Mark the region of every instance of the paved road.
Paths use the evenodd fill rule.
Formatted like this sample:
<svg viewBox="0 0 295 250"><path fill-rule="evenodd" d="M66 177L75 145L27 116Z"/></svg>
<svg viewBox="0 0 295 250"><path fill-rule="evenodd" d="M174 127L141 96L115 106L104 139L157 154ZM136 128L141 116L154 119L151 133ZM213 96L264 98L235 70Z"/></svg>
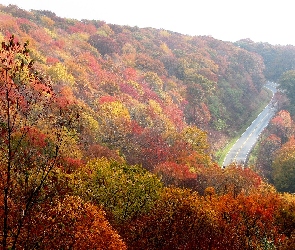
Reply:
<svg viewBox="0 0 295 250"><path fill-rule="evenodd" d="M273 97L270 102L252 123L242 135L236 142L225 157L223 164L224 167L229 165L231 163L235 162L244 165L246 162L249 154L258 139L260 134L268 124L271 119L275 114L276 110L275 106L276 106L273 102ZM269 82L264 86L271 90L273 94L277 91L277 84Z"/></svg>

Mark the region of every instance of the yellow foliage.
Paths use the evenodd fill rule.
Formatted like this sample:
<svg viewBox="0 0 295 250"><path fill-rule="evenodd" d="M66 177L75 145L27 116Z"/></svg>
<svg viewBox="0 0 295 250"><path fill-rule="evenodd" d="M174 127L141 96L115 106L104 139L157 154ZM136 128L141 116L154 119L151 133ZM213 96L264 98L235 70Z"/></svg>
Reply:
<svg viewBox="0 0 295 250"><path fill-rule="evenodd" d="M149 105L155 114L160 115L162 115L162 109L159 103L154 100L150 99L149 101Z"/></svg>
<svg viewBox="0 0 295 250"><path fill-rule="evenodd" d="M99 28L97 32L99 35L107 37L113 35L114 33L112 29L106 24L105 24Z"/></svg>
<svg viewBox="0 0 295 250"><path fill-rule="evenodd" d="M134 99L132 101L128 107L132 117L140 126L145 127L153 127L153 119L149 116L148 111L148 110L145 104L141 103L138 101Z"/></svg>
<svg viewBox="0 0 295 250"><path fill-rule="evenodd" d="M78 64L77 61L67 60L65 63L67 67L68 71L68 73L72 75L75 79L76 84L79 86L87 87L90 88L91 84L90 85L90 80L87 78L89 77L84 66L83 68L82 66L79 62Z"/></svg>
<svg viewBox="0 0 295 250"><path fill-rule="evenodd" d="M98 130L99 126L99 125L98 121L94 119L92 115L86 113L82 113L81 115L81 119L82 119L84 125L88 127L93 131L94 131Z"/></svg>
<svg viewBox="0 0 295 250"><path fill-rule="evenodd" d="M52 31L47 28L44 28L44 29L47 34L51 36L51 38L55 39L56 37L57 39L57 34L56 33Z"/></svg>
<svg viewBox="0 0 295 250"><path fill-rule="evenodd" d="M173 122L164 114L162 109L159 103L154 100L149 100L149 106L151 110L155 115L156 113L156 117L153 118L152 121L153 126L157 128L158 131L162 133L164 137L170 136L168 135L171 134L175 133L176 129Z"/></svg>
<svg viewBox="0 0 295 250"><path fill-rule="evenodd" d="M53 27L55 23L53 20L46 16L42 16L41 19L41 20L46 26Z"/></svg>
<svg viewBox="0 0 295 250"><path fill-rule="evenodd" d="M60 146L60 151L61 155L77 159L81 159L83 155L79 148L78 143L78 133L74 130L69 130L65 126L61 132L62 139L62 143Z"/></svg>
<svg viewBox="0 0 295 250"><path fill-rule="evenodd" d="M122 57L125 62L127 66L131 67L135 67L136 53L136 49L129 43L125 43L122 49L123 54Z"/></svg>
<svg viewBox="0 0 295 250"><path fill-rule="evenodd" d="M171 55L172 53L172 52L169 47L168 47L166 43L162 43L160 46L161 49L167 54Z"/></svg>
<svg viewBox="0 0 295 250"><path fill-rule="evenodd" d="M135 62L136 58L136 54L135 53L133 54L126 54L122 55L122 57L124 61L126 64L126 66L131 67L135 67L136 63Z"/></svg>
<svg viewBox="0 0 295 250"><path fill-rule="evenodd" d="M110 102L102 104L99 109L104 115L106 117L114 119L121 118L126 118L124 119L129 120L131 119L130 116L128 109L120 102L118 101L114 101L116 102Z"/></svg>
<svg viewBox="0 0 295 250"><path fill-rule="evenodd" d="M5 39L1 31L0 32L0 40L2 41L6 40Z"/></svg>
<svg viewBox="0 0 295 250"><path fill-rule="evenodd" d="M98 114L99 122L99 130L100 138L103 143L107 143L108 145L117 147L123 143L127 134L130 133L130 126L131 118L128 110L119 100L114 102L110 102L102 104L99 108Z"/></svg>
<svg viewBox="0 0 295 250"><path fill-rule="evenodd" d="M159 76L158 77L157 73L153 72L148 72L144 75L145 81L146 81L150 84L151 88L156 91L159 91L163 89L163 82Z"/></svg>
<svg viewBox="0 0 295 250"><path fill-rule="evenodd" d="M64 65L60 63L56 63L56 64L52 66L49 68L47 73L50 75L53 82L60 82L67 83L71 85L74 85L75 81L75 78L69 73L68 73L67 69Z"/></svg>
<svg viewBox="0 0 295 250"><path fill-rule="evenodd" d="M139 94L143 95L144 93L142 86L136 82L131 80L130 79L127 83L136 89L139 93Z"/></svg>
<svg viewBox="0 0 295 250"><path fill-rule="evenodd" d="M125 163L119 163L115 161L111 161L104 158L90 160L81 172L76 173L79 185L75 185L78 194L79 194L86 199L90 199L97 204L103 205L108 211L111 211L113 218L117 221L123 221L141 213L149 211L153 207L154 203L158 198L162 190L162 184L157 176L137 165L132 166Z"/></svg>
<svg viewBox="0 0 295 250"><path fill-rule="evenodd" d="M41 63L46 63L46 57L41 54L38 50L31 48L30 49L30 55L32 59Z"/></svg>
<svg viewBox="0 0 295 250"><path fill-rule="evenodd" d="M160 35L163 37L170 37L170 33L166 30L160 30Z"/></svg>
<svg viewBox="0 0 295 250"><path fill-rule="evenodd" d="M86 33L82 33L78 32L80 33L74 33L71 35L71 39L85 41L87 42L90 36L90 34Z"/></svg>
<svg viewBox="0 0 295 250"><path fill-rule="evenodd" d="M194 126L189 126L185 128L184 128L180 135L189 143L190 143L194 149L195 150L198 152L202 153L209 148L209 145L207 141L207 133L202 130Z"/></svg>
<svg viewBox="0 0 295 250"><path fill-rule="evenodd" d="M129 43L125 43L122 49L124 55L125 54L134 54L136 53L136 49Z"/></svg>
<svg viewBox="0 0 295 250"><path fill-rule="evenodd" d="M290 192L294 193L295 191L294 183L295 179L295 139L291 138L288 142L283 145L281 149L277 151L276 156L272 163L273 174L274 184L278 191L285 192Z"/></svg>

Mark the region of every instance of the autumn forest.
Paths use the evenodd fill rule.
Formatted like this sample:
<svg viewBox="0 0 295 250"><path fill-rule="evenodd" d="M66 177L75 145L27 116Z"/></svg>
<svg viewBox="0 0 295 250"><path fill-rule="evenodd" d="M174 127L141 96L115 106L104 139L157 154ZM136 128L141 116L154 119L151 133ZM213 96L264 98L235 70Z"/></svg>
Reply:
<svg viewBox="0 0 295 250"><path fill-rule="evenodd" d="M162 29L132 27L106 23L98 20L79 20L62 18L49 11L23 10L14 5L5 6L0 4L0 215L0 249L114 249L170 249L230 249L295 249L295 116L295 47L258 43L245 39L233 43L218 40L208 36L189 36ZM235 163L225 167L221 163L229 147L272 98L272 93L263 85L268 81L278 83L279 90L274 96L277 112L261 135L250 156L246 167Z"/></svg>

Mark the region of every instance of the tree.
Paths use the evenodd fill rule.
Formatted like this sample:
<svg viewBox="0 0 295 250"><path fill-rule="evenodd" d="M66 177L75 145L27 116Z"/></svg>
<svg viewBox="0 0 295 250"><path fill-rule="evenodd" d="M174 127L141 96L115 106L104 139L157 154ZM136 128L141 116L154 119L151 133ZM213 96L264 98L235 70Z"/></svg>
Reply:
<svg viewBox="0 0 295 250"><path fill-rule="evenodd" d="M170 152L169 151L169 145L159 133L153 129L146 128L143 130L139 128L138 133L131 134L128 138L128 144L122 148L122 152L125 156L128 163L131 164L141 164L146 170L153 171L157 164L167 161L169 157Z"/></svg>
<svg viewBox="0 0 295 250"><path fill-rule="evenodd" d="M295 184L294 186L295 180L295 139L291 138L288 142L283 145L277 152L274 160L272 166L273 172L272 170L272 175L274 182L275 187L279 190L278 191L294 193L295 191Z"/></svg>
<svg viewBox="0 0 295 250"><path fill-rule="evenodd" d="M119 101L112 101L111 97L109 102L106 98L100 98L101 103L98 108L99 108L98 113L99 130L100 138L101 142L111 147L116 148L125 143L126 135L130 132L130 128L131 118L128 109Z"/></svg>
<svg viewBox="0 0 295 250"><path fill-rule="evenodd" d="M217 220L216 213L211 208L209 202L203 202L203 198L187 189L171 188L164 189L164 191L152 211L148 214L140 217L124 226L120 231L121 234L130 249L210 249L209 244L214 246L213 242L217 242L219 240L214 237L214 230L217 226L216 224Z"/></svg>
<svg viewBox="0 0 295 250"><path fill-rule="evenodd" d="M8 43L3 42L0 51L0 152L0 172L1 206L0 210L1 218L1 222L0 227L2 232L1 236L2 246L3 249L15 249L18 244L18 240L22 232L24 224L28 222L33 213L34 207L45 199L50 197L50 190L55 188L54 175L54 171L60 160L60 152L62 148L63 138L68 126L70 129L74 113L66 111L68 115L64 117L64 111L59 105L55 94L52 89L51 82L35 71L33 66L33 62L29 56L28 41L22 45L11 36Z"/></svg>
<svg viewBox="0 0 295 250"><path fill-rule="evenodd" d="M157 177L141 167L136 165L132 166L103 158L99 159L94 159L88 162L86 166L81 171L76 174L78 178L74 188L80 196L87 200L91 201L98 205L103 206L106 212L108 212L110 218L112 218L112 222L119 223L129 220L141 214L149 211L159 196L162 189L162 183Z"/></svg>
<svg viewBox="0 0 295 250"><path fill-rule="evenodd" d="M281 147L281 138L280 138L274 134L270 134L267 138L263 139L259 146L258 155L256 164L263 177L267 178L269 182L273 183L272 176L272 163L275 157L275 154L277 150Z"/></svg>
<svg viewBox="0 0 295 250"><path fill-rule="evenodd" d="M185 186L183 187L188 187L189 185L188 184L190 183L195 184L196 179L197 175L196 174L191 172L188 166L183 164L178 164L174 162L165 162L160 164L155 168L154 172L161 176L161 180L163 181L165 185L172 185L180 187Z"/></svg>
<svg viewBox="0 0 295 250"><path fill-rule="evenodd" d="M195 126L189 126L187 127L181 131L181 134L184 140L189 144L190 144L195 151L201 154L208 155L209 153L209 145L207 141L207 133ZM209 164L209 158L207 161L208 161Z"/></svg>
<svg viewBox="0 0 295 250"><path fill-rule="evenodd" d="M215 189L211 187L205 188L204 197L188 189L170 188L165 188L151 212L121 226L119 230L129 249L231 249L235 250L242 249L275 249L275 246L280 246L285 238L278 230L275 223L276 219L280 231L287 230L287 226L290 226L289 236L294 227L294 198L286 201L284 206L282 206L280 196L270 188L266 186L260 188L248 195L242 193L235 197L230 194L219 196L215 194Z"/></svg>
<svg viewBox="0 0 295 250"><path fill-rule="evenodd" d="M66 67L62 64L58 62L59 63L57 63L49 68L48 71L48 73L51 77L54 82L58 82L61 84L69 84L71 87L74 83L74 77L70 74L68 73Z"/></svg>
<svg viewBox="0 0 295 250"><path fill-rule="evenodd" d="M98 34L94 34L89 37L89 43L93 46L103 55L111 55L114 53L118 53L120 52L120 48L118 44L115 39Z"/></svg>
<svg viewBox="0 0 295 250"><path fill-rule="evenodd" d="M274 134L280 138L282 142L283 143L284 143L290 138L294 131L293 126L293 122L289 112L285 110L282 110L271 120L269 128L270 132Z"/></svg>
<svg viewBox="0 0 295 250"><path fill-rule="evenodd" d="M294 105L295 107L295 70L289 70L282 74L282 75L279 80L279 88L285 93L288 98L290 102L290 104L289 108L291 113L294 114L295 112Z"/></svg>
<svg viewBox="0 0 295 250"><path fill-rule="evenodd" d="M27 239L25 234L22 240L22 245L29 249L96 249L125 250L126 247L121 238L107 220L105 212L100 208L92 204L83 202L83 201L80 197L67 195L62 199L55 199L49 204L43 205L40 211L32 220L35 225L35 230ZM25 225L30 227L30 224Z"/></svg>
<svg viewBox="0 0 295 250"><path fill-rule="evenodd" d="M144 78L145 80L149 85L151 89L157 92L161 92L163 89L163 82L159 77L157 74L157 73L152 72L148 71L150 72L145 73Z"/></svg>

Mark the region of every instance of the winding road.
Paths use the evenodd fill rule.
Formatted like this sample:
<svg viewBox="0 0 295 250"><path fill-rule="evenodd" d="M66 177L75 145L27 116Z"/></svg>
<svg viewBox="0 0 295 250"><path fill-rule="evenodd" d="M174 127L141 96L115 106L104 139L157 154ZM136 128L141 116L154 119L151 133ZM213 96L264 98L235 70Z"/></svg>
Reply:
<svg viewBox="0 0 295 250"><path fill-rule="evenodd" d="M268 124L271 119L275 114L276 110L276 104L274 103L272 98L268 105L264 109L246 130L242 135L236 142L232 147L228 153L225 158L222 166L225 167L234 162L240 164L244 165L247 161L249 154L253 147L256 143L261 133ZM271 82L267 82L264 86L273 92L273 96L277 89L277 84Z"/></svg>

